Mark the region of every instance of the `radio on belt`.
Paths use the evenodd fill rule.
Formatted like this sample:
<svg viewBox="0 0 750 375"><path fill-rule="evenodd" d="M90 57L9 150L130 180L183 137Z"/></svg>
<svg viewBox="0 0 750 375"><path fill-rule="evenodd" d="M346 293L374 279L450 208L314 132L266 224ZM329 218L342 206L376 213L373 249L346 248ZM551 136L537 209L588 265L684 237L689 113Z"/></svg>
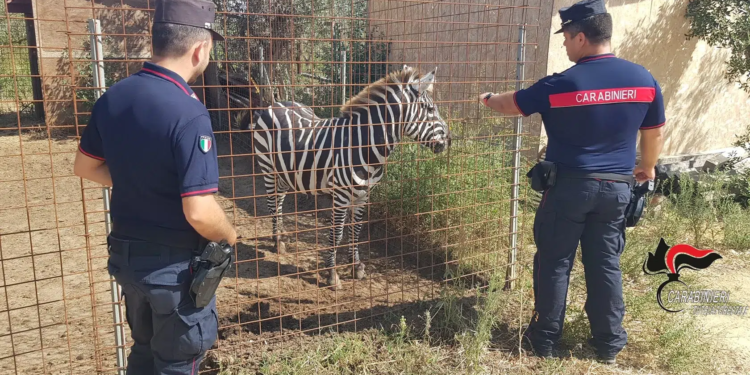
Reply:
<svg viewBox="0 0 750 375"><path fill-rule="evenodd" d="M635 184L631 191L631 200L626 208L625 215L626 227L635 227L639 221L643 213L646 203L645 196L653 192L654 190L655 184L653 180L649 180L641 184Z"/></svg>
<svg viewBox="0 0 750 375"><path fill-rule="evenodd" d="M194 257L191 263L191 269L193 274L193 278L190 289L190 293L195 303L196 307L203 307L209 304L214 295L223 276L226 271L232 263L232 248L225 240L220 243L211 242L207 245L200 257Z"/></svg>

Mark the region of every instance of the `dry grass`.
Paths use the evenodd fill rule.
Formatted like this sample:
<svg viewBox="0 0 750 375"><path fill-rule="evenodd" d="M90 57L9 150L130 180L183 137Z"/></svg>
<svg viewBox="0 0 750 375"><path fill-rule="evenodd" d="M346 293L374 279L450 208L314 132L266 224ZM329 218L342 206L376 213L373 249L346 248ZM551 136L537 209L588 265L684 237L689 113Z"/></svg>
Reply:
<svg viewBox="0 0 750 375"><path fill-rule="evenodd" d="M740 352L737 341L729 341L708 328L707 318L665 312L656 304L655 289L663 280L642 274L641 265L648 252L653 250L662 236L669 244L701 242L703 248L712 248L721 252L733 272L741 272L743 280L750 276L741 264L746 264L748 256L741 252L730 252L727 247L736 242L737 234L731 232L741 221L750 225L750 213L733 203L702 199L701 203L681 197L671 197L654 210L652 206L638 228L628 229L628 242L622 261L627 310L624 324L629 334L629 344L619 357L617 366L604 366L594 361L592 352L585 343L588 333L588 322L583 309L585 286L579 254L572 275L564 337L561 344L570 354L564 358L541 360L518 352L517 336L529 310L530 294L527 274L519 290L510 292L496 289L494 284L478 293L478 298L465 299L461 287L446 290L440 299L426 303L420 314L403 316L396 314L384 318L380 327L358 332L332 333L319 336L307 336L281 344L255 343L237 356L220 350L213 352L212 362L222 367L218 374L295 374L304 373L327 374L539 374L741 374L750 371L750 360ZM694 288L716 288L711 279L719 274L709 269L700 273L684 271L682 279ZM734 324L750 328L747 318L735 317ZM710 223L700 224L696 217L706 218ZM700 233L695 230L698 225L708 229ZM531 256L528 250L521 258Z"/></svg>

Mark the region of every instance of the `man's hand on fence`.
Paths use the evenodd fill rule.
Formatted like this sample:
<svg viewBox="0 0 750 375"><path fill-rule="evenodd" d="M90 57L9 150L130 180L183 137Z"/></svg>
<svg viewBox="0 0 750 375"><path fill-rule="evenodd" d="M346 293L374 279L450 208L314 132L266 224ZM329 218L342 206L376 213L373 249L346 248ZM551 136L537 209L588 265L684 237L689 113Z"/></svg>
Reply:
<svg viewBox="0 0 750 375"><path fill-rule="evenodd" d="M478 98L479 102L496 112L506 115L520 115L521 113L514 101L514 91L509 91L498 94L489 92L482 93Z"/></svg>
<svg viewBox="0 0 750 375"><path fill-rule="evenodd" d="M478 97L479 102L485 105L486 106L488 106L487 100L493 95L496 95L493 93L489 92L485 92Z"/></svg>

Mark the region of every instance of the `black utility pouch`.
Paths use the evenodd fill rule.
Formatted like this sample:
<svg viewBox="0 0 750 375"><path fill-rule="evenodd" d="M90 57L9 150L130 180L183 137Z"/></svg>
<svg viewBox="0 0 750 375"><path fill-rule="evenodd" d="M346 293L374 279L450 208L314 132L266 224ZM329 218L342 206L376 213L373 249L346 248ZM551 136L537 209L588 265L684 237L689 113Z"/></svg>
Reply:
<svg viewBox="0 0 750 375"><path fill-rule="evenodd" d="M631 199L625 211L626 227L635 227L639 221L643 213L645 207L646 195L654 190L654 181L647 181L646 183L634 186L631 192Z"/></svg>
<svg viewBox="0 0 750 375"><path fill-rule="evenodd" d="M204 307L209 304L215 293L224 274L229 268L232 262L232 247L224 242L220 244L211 241L204 250L200 257L194 257L191 263L191 267L193 275L190 290L190 294L195 303L196 307Z"/></svg>
<svg viewBox="0 0 750 375"><path fill-rule="evenodd" d="M539 161L526 175L531 179L531 187L534 191L541 192L554 186L556 181L557 167L555 163L547 161Z"/></svg>

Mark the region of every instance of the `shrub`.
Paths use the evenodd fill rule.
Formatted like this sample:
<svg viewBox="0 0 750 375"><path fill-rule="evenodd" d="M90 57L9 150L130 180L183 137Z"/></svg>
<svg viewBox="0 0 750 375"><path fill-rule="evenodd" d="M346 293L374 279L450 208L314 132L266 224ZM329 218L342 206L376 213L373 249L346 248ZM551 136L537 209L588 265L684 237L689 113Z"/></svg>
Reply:
<svg viewBox="0 0 750 375"><path fill-rule="evenodd" d="M498 258L498 249L507 249L509 244L508 236L512 169L508 167L512 160L512 152L505 151L503 147L475 141L454 141L450 152L435 156L430 150L415 144L402 145L390 156L382 182L373 192L372 202L376 207L382 205L383 209L373 209L375 215L387 220L389 227L395 229L400 235L430 247L444 249L455 259L459 259L458 265L461 270L474 272L496 266L498 261L506 261L504 256ZM522 168L521 195L526 184ZM523 207L519 204L519 214Z"/></svg>

